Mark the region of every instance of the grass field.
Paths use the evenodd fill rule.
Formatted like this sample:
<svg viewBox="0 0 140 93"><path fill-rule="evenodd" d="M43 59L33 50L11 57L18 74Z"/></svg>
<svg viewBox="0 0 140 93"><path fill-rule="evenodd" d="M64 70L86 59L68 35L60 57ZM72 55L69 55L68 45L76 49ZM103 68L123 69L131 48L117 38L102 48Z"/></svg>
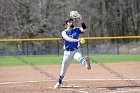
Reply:
<svg viewBox="0 0 140 93"><path fill-rule="evenodd" d="M60 55L61 56L53 55L29 55L31 56L26 57L28 56L18 56L19 57L23 59L18 59L17 56L6 56L0 56L0 66L24 66L32 64L37 65L48 65L53 64L51 65L56 64L61 64L62 58L64 56ZM100 63L111 62L140 62L140 54L130 54L132 55L128 54L115 55L109 54L111 55L104 55L99 54L95 55L91 55L89 56L95 60ZM74 60L71 62L74 64L78 64L78 62Z"/></svg>

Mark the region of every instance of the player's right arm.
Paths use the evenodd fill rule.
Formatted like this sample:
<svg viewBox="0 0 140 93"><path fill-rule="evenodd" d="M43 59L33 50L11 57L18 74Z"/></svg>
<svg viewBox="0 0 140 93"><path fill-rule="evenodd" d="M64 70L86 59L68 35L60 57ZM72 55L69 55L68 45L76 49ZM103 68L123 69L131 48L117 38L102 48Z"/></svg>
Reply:
<svg viewBox="0 0 140 93"><path fill-rule="evenodd" d="M65 31L62 31L62 35L63 39L64 39L69 42L79 42L81 40L79 39L74 39L70 37L69 38Z"/></svg>

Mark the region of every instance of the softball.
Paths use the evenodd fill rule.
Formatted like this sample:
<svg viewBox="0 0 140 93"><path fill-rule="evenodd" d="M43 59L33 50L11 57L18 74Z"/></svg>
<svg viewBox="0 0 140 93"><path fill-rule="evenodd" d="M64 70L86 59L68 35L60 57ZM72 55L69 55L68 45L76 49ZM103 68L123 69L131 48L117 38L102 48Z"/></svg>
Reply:
<svg viewBox="0 0 140 93"><path fill-rule="evenodd" d="M85 44L85 39L83 38L81 38L80 41L81 44Z"/></svg>

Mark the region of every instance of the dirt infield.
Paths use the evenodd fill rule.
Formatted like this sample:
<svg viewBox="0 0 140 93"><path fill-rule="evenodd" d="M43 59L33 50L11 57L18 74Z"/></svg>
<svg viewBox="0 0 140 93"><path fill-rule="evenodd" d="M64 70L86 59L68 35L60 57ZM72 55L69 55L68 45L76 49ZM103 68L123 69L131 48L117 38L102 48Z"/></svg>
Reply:
<svg viewBox="0 0 140 93"><path fill-rule="evenodd" d="M61 65L56 65L36 66L26 66L6 67L0 67L0 93L140 93L140 62L130 62L128 63L107 63L103 65L99 64L92 64L92 69L89 71L85 69L83 65L77 64L71 64L64 79L63 86L59 89L53 89L54 84L56 83L56 79L60 71L60 69Z"/></svg>

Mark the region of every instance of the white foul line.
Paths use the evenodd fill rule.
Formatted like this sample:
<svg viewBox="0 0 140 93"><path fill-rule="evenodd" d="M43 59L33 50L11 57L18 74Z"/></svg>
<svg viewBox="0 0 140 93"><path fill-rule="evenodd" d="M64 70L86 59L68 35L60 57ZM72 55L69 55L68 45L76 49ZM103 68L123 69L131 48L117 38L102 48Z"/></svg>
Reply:
<svg viewBox="0 0 140 93"><path fill-rule="evenodd" d="M67 81L79 81L77 80L82 81L122 81L120 80L125 81L129 81L127 80L135 81L139 81L140 79L140 78L138 79L70 79Z"/></svg>
<svg viewBox="0 0 140 93"><path fill-rule="evenodd" d="M28 81L17 81L5 82L1 82L0 85L11 84L19 84L24 83L22 84L27 83L34 83L41 82L54 81L52 80L33 80L35 81L30 80Z"/></svg>
<svg viewBox="0 0 140 93"><path fill-rule="evenodd" d="M66 80L62 80L65 81L122 81L120 80L125 81L129 81L127 80L136 81L140 81L140 79L68 79ZM54 82L54 80L31 80L27 81L18 81L4 82L0 82L0 85L11 84L18 84L21 83L19 84L24 83L31 83L44 82Z"/></svg>

